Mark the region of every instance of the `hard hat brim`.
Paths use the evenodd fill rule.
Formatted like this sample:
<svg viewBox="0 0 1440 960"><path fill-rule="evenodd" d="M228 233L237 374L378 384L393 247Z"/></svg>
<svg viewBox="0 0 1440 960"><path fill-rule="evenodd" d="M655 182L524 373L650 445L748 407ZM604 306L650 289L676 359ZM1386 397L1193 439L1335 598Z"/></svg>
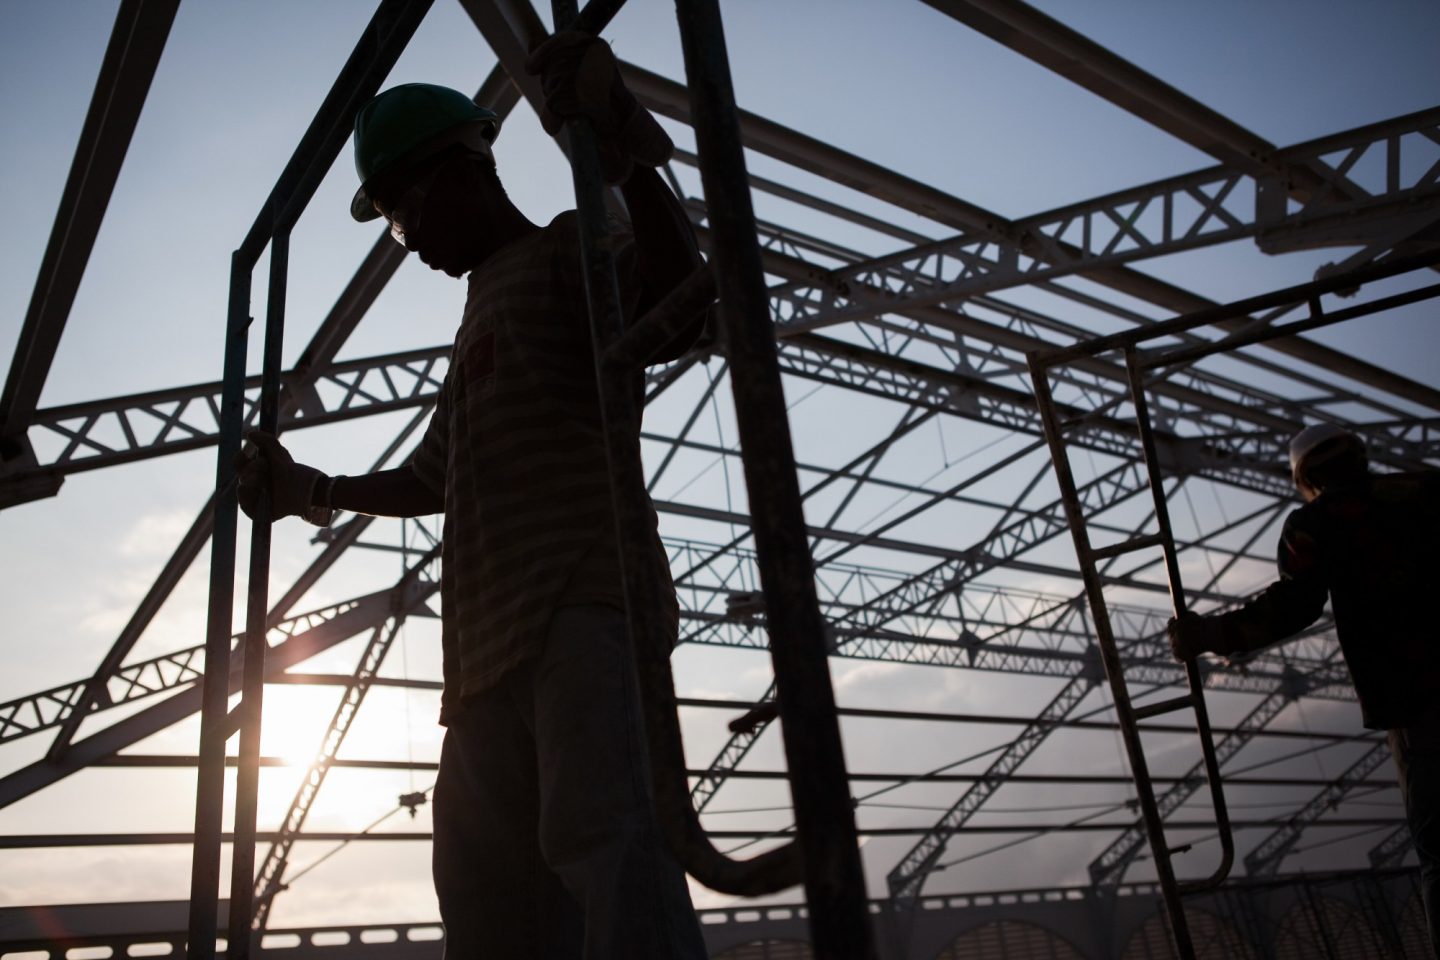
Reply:
<svg viewBox="0 0 1440 960"><path fill-rule="evenodd" d="M350 212L353 219L358 222L368 222L380 218L380 213L375 208L372 200L366 190L365 184L357 189L350 206Z"/></svg>

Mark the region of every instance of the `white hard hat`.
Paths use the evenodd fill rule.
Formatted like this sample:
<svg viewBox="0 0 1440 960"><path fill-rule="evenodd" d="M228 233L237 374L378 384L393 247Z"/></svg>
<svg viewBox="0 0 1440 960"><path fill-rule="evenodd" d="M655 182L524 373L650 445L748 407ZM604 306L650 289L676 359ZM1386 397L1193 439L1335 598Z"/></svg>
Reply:
<svg viewBox="0 0 1440 960"><path fill-rule="evenodd" d="M1290 466L1294 483L1307 501L1315 499L1319 491L1306 481L1306 471L1337 456L1347 454L1365 458L1365 450L1363 442L1355 433L1337 424L1326 422L1307 427L1295 435L1290 442L1289 449Z"/></svg>

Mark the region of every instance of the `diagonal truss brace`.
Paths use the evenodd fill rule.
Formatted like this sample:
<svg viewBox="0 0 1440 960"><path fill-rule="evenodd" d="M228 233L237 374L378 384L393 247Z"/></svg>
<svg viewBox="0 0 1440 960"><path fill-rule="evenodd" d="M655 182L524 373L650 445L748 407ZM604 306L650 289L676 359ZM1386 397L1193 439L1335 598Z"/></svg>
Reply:
<svg viewBox="0 0 1440 960"><path fill-rule="evenodd" d="M1093 654L1085 667L1065 685L1037 716L1005 749L982 775L911 849L887 875L887 884L892 900L904 904L913 903L953 834L958 832L1057 727L1091 692L1102 677L1098 654Z"/></svg>
<svg viewBox="0 0 1440 960"><path fill-rule="evenodd" d="M1390 755L1387 741L1381 741L1374 744L1357 760L1338 777L1335 783L1320 790L1312 799L1287 819L1285 823L1263 839L1244 858L1247 874L1253 877L1267 877L1276 875L1283 860L1297 844L1304 830L1340 804L1360 783L1382 765Z"/></svg>
<svg viewBox="0 0 1440 960"><path fill-rule="evenodd" d="M846 630L870 632L943 601L975 577L1014 558L1067 529L1063 502L1057 501L996 530L968 550L959 560L943 562L894 586L833 625L832 651L843 646ZM770 724L764 721L732 734L692 790L692 802L702 811ZM1144 490L1147 482L1137 464L1123 464L1077 491L1081 504L1092 512L1113 506ZM773 683L761 699L766 702L774 700L775 691Z"/></svg>
<svg viewBox="0 0 1440 960"><path fill-rule="evenodd" d="M182 690L73 744L59 762L40 760L0 778L0 810L93 764L114 756L117 752L196 713L200 709L201 685L191 682ZM410 610L438 591L438 582L409 580L389 591L370 595L346 611L281 641L269 650L266 660L266 679L277 677L289 668L383 622L397 610ZM232 690L238 690L243 662L233 657L230 681Z"/></svg>
<svg viewBox="0 0 1440 960"><path fill-rule="evenodd" d="M1283 682L1259 703L1224 737L1215 746L1217 765L1223 767L1288 705L1307 691L1308 679L1293 671L1288 682ZM1144 824L1138 821L1123 831L1089 866L1092 884L1110 886L1120 883L1125 872L1148 843ZM1178 781L1156 799L1157 808L1162 819L1174 812L1206 783L1202 763L1195 763Z"/></svg>
<svg viewBox="0 0 1440 960"><path fill-rule="evenodd" d="M1379 870L1399 866L1407 854L1413 850L1414 846L1408 824L1402 824L1368 852L1368 859L1373 869Z"/></svg>
<svg viewBox="0 0 1440 960"><path fill-rule="evenodd" d="M204 646L198 645L128 665L115 672L102 688L102 694L85 710L86 714L134 701L199 680L203 676ZM60 725L77 709L89 679L59 686L0 704L0 744L8 741ZM386 595L386 591L357 598L287 618L270 629L268 638L272 646L318 626L363 605L371 604ZM240 639L238 633L232 639L232 645Z"/></svg>

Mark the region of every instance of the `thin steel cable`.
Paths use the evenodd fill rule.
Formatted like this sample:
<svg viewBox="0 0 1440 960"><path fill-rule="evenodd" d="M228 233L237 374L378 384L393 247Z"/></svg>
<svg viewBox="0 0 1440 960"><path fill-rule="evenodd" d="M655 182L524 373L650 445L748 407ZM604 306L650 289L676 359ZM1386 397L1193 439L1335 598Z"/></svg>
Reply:
<svg viewBox="0 0 1440 960"><path fill-rule="evenodd" d="M1062 828L1053 828L1046 830L1037 830L1026 836L1010 840L987 849L938 864L932 868L930 872L936 872L999 852L1039 838ZM1074 820L1062 826L1067 827L1077 826L1127 806L1127 804L1121 803Z"/></svg>
<svg viewBox="0 0 1440 960"><path fill-rule="evenodd" d="M356 835L341 841L334 847L298 871L291 875L284 887L289 888L298 880L332 857L354 841L368 835L373 830L405 807L398 803L395 807L375 820ZM428 795L435 789L433 784L422 793ZM304 839L302 834L298 839Z"/></svg>
<svg viewBox="0 0 1440 960"><path fill-rule="evenodd" d="M1178 485L1186 500L1197 537L1203 529L1198 517L1198 513L1193 502L1189 489L1189 485L1182 480ZM1211 585L1219 581L1219 574L1215 567L1209 550L1200 547L1200 551L1204 557L1211 576Z"/></svg>

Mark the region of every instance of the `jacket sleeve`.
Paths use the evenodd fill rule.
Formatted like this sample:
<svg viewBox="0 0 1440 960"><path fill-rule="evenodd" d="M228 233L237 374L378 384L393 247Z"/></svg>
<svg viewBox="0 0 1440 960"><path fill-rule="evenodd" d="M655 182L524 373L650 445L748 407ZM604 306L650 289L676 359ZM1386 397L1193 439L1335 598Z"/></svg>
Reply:
<svg viewBox="0 0 1440 960"><path fill-rule="evenodd" d="M1313 527L1308 511L1302 508L1291 513L1286 521L1278 548L1279 579L1239 609L1215 617L1217 624L1215 652L1226 655L1251 652L1290 637L1314 623L1322 614L1328 594L1328 580L1325 569L1321 537Z"/></svg>

